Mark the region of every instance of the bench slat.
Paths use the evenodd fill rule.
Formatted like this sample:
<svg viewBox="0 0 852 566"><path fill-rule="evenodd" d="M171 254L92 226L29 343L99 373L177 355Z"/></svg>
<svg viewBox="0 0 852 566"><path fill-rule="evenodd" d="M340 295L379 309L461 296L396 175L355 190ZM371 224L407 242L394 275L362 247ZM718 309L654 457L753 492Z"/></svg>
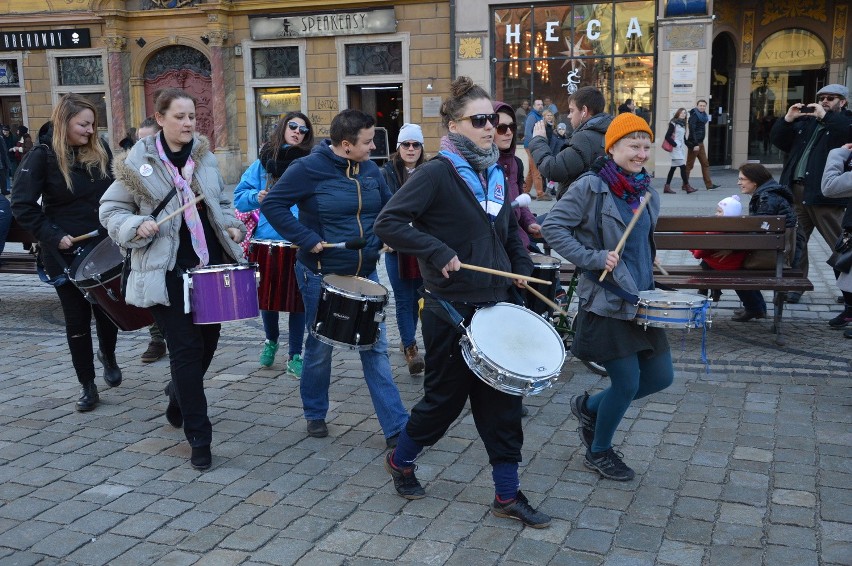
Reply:
<svg viewBox="0 0 852 566"><path fill-rule="evenodd" d="M733 217L698 216L659 216L654 233L673 232L706 232L781 233L785 232L785 218L781 216L755 216Z"/></svg>
<svg viewBox="0 0 852 566"><path fill-rule="evenodd" d="M783 234L679 234L654 232L654 241L658 249L675 250L709 249L718 250L728 249L733 250L784 250L785 243Z"/></svg>

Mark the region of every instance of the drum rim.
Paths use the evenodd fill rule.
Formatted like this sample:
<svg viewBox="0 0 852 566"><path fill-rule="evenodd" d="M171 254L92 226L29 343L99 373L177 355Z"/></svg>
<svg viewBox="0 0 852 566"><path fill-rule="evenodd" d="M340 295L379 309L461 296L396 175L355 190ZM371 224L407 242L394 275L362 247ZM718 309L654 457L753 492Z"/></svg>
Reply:
<svg viewBox="0 0 852 566"><path fill-rule="evenodd" d="M549 255L537 253L534 252L529 254L531 259L536 267L543 269L552 269L561 267L562 261L558 258ZM548 260L547 262L543 263L537 263L535 260L539 258L544 258Z"/></svg>
<svg viewBox="0 0 852 566"><path fill-rule="evenodd" d="M536 313L522 306L506 302L499 302L492 306L477 310L474 314L469 325L465 329L465 333L463 336L467 338L471 345L479 354L483 358L494 367L500 368L505 373L512 376L517 376L526 379L544 379L559 375L567 357L567 353L562 338L552 324ZM483 351L482 347L476 343L475 337L471 336L469 331L477 314L482 311L489 308L499 307L497 306L509 306L527 313L534 317L544 325L554 337L562 352L562 358L553 372L546 375L538 376L528 376L516 373L501 366L495 362L493 358Z"/></svg>
<svg viewBox="0 0 852 566"><path fill-rule="evenodd" d="M527 387L511 385L503 381L491 380L482 373L482 364L476 362L475 357L483 359L481 353L474 346L467 334L461 336L460 343L460 351L470 371L479 379L487 385L503 393L522 397L536 395L553 386L558 379L560 372L536 378L521 376L512 372L505 372L501 367L495 366L489 358L485 357L484 360L487 367L500 373L507 378L523 382Z"/></svg>
<svg viewBox="0 0 852 566"><path fill-rule="evenodd" d="M286 240L276 240L267 238L261 239L251 238L249 241L250 244L254 244L267 245L271 247L288 247L299 248L291 242Z"/></svg>
<svg viewBox="0 0 852 566"><path fill-rule="evenodd" d="M338 294L348 298L358 299L362 298L372 302L380 302L388 300L389 293L386 287L381 284L364 277L356 276L334 274L322 275L321 286L324 289L330 289L339 292ZM377 286L385 293L381 295L373 295L355 294L356 292L347 289L343 289L326 280L330 277L336 277L353 279L368 283Z"/></svg>
<svg viewBox="0 0 852 566"><path fill-rule="evenodd" d="M121 251L121 247L110 238L106 237L93 246L86 255L78 255L69 267L70 274L69 279L77 286L81 288L87 288L96 286L104 282L109 281L122 271L123 255ZM118 252L117 263L97 275L101 277L101 281L92 276L88 276L80 279L75 278L77 272L82 270L88 259L94 255L100 248L109 249L114 249Z"/></svg>
<svg viewBox="0 0 852 566"><path fill-rule="evenodd" d="M247 262L249 263L225 264L219 264L200 267L187 270L187 273L191 276L196 274L213 273L228 271L232 271L252 269L255 269L260 265L255 262Z"/></svg>

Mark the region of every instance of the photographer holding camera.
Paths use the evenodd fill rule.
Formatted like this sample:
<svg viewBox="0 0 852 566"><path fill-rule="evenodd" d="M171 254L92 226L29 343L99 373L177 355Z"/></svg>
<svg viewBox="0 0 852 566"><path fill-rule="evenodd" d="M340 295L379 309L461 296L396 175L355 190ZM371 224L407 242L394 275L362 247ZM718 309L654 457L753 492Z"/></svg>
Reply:
<svg viewBox="0 0 852 566"><path fill-rule="evenodd" d="M784 118L775 122L770 133L772 145L788 154L779 182L793 191L795 209L798 221L799 241L804 241L800 262L793 267L799 267L808 275L807 243L815 227L829 246L833 247L841 232L841 220L846 203L845 199L824 198L821 191L821 179L829 151L847 142L852 121L852 113L847 109L848 87L838 84L828 84L817 92L817 102L808 104L798 103L791 105ZM788 302L795 303L799 301L801 293L788 293ZM845 327L845 322L838 326Z"/></svg>

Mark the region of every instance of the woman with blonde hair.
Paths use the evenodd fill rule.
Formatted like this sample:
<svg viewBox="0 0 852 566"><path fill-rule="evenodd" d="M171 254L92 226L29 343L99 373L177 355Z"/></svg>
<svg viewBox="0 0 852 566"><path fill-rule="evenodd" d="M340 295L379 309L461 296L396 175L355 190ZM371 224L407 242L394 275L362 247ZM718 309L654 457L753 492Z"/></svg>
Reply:
<svg viewBox="0 0 852 566"><path fill-rule="evenodd" d="M91 330L91 320L94 315L99 346L98 358L104 367L104 380L111 388L121 383L122 375L115 358L117 328L100 307L89 302L83 294L64 274L81 251L96 244L106 236L100 224L97 213L100 198L112 182L110 150L99 140L96 129L98 123L97 108L86 98L72 92L61 97L51 116L51 124L43 143L36 146L26 155L15 179L12 201L12 210L19 224L39 240L41 250L40 258L56 289L64 314L67 338L73 366L82 389L75 408L82 412L93 410L100 401L95 376ZM78 243L72 242L72 237L98 231L99 236Z"/></svg>

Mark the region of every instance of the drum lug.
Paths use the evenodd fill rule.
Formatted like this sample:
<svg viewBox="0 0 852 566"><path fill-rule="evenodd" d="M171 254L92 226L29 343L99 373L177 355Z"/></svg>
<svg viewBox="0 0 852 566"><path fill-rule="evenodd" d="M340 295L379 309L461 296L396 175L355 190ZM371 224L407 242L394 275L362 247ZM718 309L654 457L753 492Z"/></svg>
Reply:
<svg viewBox="0 0 852 566"><path fill-rule="evenodd" d="M361 340L361 336L360 333L356 332L355 335L355 345L356 345L360 344Z"/></svg>
<svg viewBox="0 0 852 566"><path fill-rule="evenodd" d="M374 322L378 322L380 323L385 321L386 320L386 316L383 310L375 313L374 318Z"/></svg>
<svg viewBox="0 0 852 566"><path fill-rule="evenodd" d="M362 312L367 312L369 305L367 301L364 301L362 305Z"/></svg>
<svg viewBox="0 0 852 566"><path fill-rule="evenodd" d="M257 272L255 272L255 276L256 284L257 287L260 287L261 277L261 275L259 271Z"/></svg>
<svg viewBox="0 0 852 566"><path fill-rule="evenodd" d="M228 272L224 272L223 275L223 281L224 287L229 288L230 288L231 284L230 275Z"/></svg>
<svg viewBox="0 0 852 566"><path fill-rule="evenodd" d="M96 299L90 292L86 291L84 295L87 300L88 301L93 304L97 304L97 300Z"/></svg>
<svg viewBox="0 0 852 566"><path fill-rule="evenodd" d="M112 301L117 302L119 301L119 299L115 294L112 289L107 289L107 294Z"/></svg>

